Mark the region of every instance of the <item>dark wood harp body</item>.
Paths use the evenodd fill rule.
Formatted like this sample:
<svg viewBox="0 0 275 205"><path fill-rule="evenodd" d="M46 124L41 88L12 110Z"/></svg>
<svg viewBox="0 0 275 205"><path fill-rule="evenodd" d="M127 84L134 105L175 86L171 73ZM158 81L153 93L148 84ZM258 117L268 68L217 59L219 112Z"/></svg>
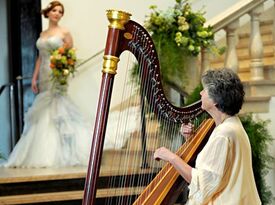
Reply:
<svg viewBox="0 0 275 205"><path fill-rule="evenodd" d="M92 145L84 192L83 205L91 205L95 204L97 187L97 180L99 176L100 166L103 150L104 140L106 129L115 74L119 57L123 51L128 50L134 55L139 63L141 63L140 87L141 98L146 99L151 109L155 113L165 121L180 124L186 122L202 113L201 106L201 101L186 107L177 107L171 104L165 97L161 82L160 73L160 67L156 50L150 36L146 30L136 22L130 20L130 14L125 12L109 10L107 15L110 22L104 56L103 70L100 94L98 104L97 113L92 142ZM155 204L173 204L177 198L181 190L182 186L186 183L171 166L167 164L141 194L134 204L146 204L150 205ZM198 137L193 139L190 144L179 149L177 153L186 161L192 163L199 152L206 142L214 126L213 120L207 120L205 124L198 131ZM123 204L133 204L132 203L120 203ZM141 99L141 104L144 102Z"/></svg>

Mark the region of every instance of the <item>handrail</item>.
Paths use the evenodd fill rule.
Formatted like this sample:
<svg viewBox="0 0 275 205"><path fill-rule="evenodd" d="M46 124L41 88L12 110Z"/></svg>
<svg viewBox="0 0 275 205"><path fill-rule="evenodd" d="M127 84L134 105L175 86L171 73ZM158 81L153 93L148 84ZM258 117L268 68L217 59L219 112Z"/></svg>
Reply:
<svg viewBox="0 0 275 205"><path fill-rule="evenodd" d="M81 66L81 65L85 64L91 60L98 56L104 52L104 49L103 49L99 51L90 57L85 60L84 60L76 65L76 68Z"/></svg>
<svg viewBox="0 0 275 205"><path fill-rule="evenodd" d="M206 26L207 26L209 25L213 27L213 31L216 32L225 27L229 24L240 18L242 16L246 14L258 6L266 1L267 0L242 0L230 7L226 10L220 14L211 19L206 22Z"/></svg>
<svg viewBox="0 0 275 205"><path fill-rule="evenodd" d="M9 83L2 85L0 88L0 97L2 93L5 89L5 88L10 87L14 85L13 83Z"/></svg>
<svg viewBox="0 0 275 205"><path fill-rule="evenodd" d="M10 110L9 108L10 116L10 122L11 142L11 148L12 150L16 143L17 128L16 121L15 103L15 102L14 84L15 83L9 83L2 85L0 88L0 97L5 88L9 88L9 96Z"/></svg>

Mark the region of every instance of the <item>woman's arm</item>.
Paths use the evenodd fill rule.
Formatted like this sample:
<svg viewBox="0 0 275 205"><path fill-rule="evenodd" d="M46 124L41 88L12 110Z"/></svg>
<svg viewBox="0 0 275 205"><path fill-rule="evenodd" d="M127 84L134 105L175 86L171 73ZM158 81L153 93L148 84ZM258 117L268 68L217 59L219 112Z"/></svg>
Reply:
<svg viewBox="0 0 275 205"><path fill-rule="evenodd" d="M72 46L73 48L73 40L72 36L68 30L66 29L64 29L64 39L63 39L65 47L71 48Z"/></svg>
<svg viewBox="0 0 275 205"><path fill-rule="evenodd" d="M39 55L36 60L35 67L33 74L32 81L32 90L34 93L38 93L39 89L38 91L37 82L39 73L41 62L41 56Z"/></svg>
<svg viewBox="0 0 275 205"><path fill-rule="evenodd" d="M165 147L161 147L155 151L154 156L155 159L161 159L170 162L183 178L189 183L191 182L192 176L192 167L185 162L177 155L172 152L166 148Z"/></svg>

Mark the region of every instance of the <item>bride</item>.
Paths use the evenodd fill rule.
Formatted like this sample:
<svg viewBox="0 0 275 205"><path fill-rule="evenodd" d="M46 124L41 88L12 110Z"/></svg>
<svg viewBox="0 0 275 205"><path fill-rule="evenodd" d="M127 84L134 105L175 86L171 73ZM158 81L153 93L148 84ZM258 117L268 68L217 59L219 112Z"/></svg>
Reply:
<svg viewBox="0 0 275 205"><path fill-rule="evenodd" d="M41 32L40 36L36 44L39 51L39 55L36 62L32 82L32 89L34 93L38 93L34 101L32 106L28 111L25 117L25 126L21 137L8 159L2 166L9 167L57 167L64 166L87 165L88 161L91 142L92 133L85 121L74 104L65 92L60 92L60 89L67 90L67 87L61 86L54 87L50 79L51 70L49 66L50 64L50 50L56 49L64 45L71 48L73 45L73 41L69 31L58 24L64 13L64 5L58 1L52 1L46 8L42 10L42 14L49 20L49 25L47 29Z"/></svg>

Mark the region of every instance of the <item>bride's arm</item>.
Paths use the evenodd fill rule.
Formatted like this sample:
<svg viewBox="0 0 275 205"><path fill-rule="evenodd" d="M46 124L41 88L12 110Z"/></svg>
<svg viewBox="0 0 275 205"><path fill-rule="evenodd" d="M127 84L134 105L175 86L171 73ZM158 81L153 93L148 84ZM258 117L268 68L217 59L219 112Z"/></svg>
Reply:
<svg viewBox="0 0 275 205"><path fill-rule="evenodd" d="M64 40L63 38L64 42L64 45L69 48L73 47L73 40L72 36L68 30L64 29Z"/></svg>
<svg viewBox="0 0 275 205"><path fill-rule="evenodd" d="M38 93L37 81L39 73L39 71L41 63L41 56L39 55L36 60L35 67L32 79L32 90L34 93Z"/></svg>

